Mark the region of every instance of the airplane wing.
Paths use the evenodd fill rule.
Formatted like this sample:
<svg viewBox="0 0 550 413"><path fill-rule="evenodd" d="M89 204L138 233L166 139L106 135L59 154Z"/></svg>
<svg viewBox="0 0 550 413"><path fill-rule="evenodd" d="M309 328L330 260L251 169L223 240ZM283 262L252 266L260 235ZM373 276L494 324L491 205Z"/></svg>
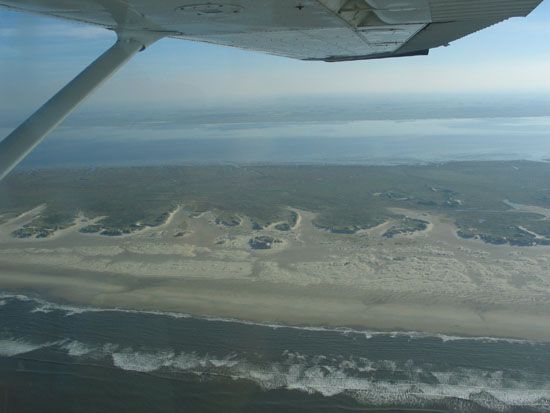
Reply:
<svg viewBox="0 0 550 413"><path fill-rule="evenodd" d="M407 56L428 54L429 49L441 46L511 17L528 15L543 0L217 0L205 2L201 0L0 0L0 5L25 12L35 13L97 25L116 31L118 38L117 42L0 143L0 180L6 175L54 128L80 103L136 53L160 38L169 37L219 44L306 60L317 60L330 62Z"/></svg>
<svg viewBox="0 0 550 413"><path fill-rule="evenodd" d="M511 17L528 15L542 0L236 0L205 2L198 0L0 0L0 4L17 9L91 23L116 30L123 26L126 30L162 32L166 36L219 44L306 60L338 61L425 54L432 48L448 44L452 41Z"/></svg>

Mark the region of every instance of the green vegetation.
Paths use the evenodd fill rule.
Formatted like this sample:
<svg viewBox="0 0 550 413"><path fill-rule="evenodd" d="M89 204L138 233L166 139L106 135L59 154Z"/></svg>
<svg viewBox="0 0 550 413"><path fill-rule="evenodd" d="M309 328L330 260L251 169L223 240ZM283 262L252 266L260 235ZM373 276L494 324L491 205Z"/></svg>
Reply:
<svg viewBox="0 0 550 413"><path fill-rule="evenodd" d="M279 240L269 236L259 236L249 240L249 245L252 249L257 250L262 250L271 249L274 243L281 243L281 240Z"/></svg>
<svg viewBox="0 0 550 413"><path fill-rule="evenodd" d="M298 220L298 215L296 212L292 211L289 210L287 215L285 218L286 220L275 225L275 229L285 232L291 231L297 224Z"/></svg>
<svg viewBox="0 0 550 413"><path fill-rule="evenodd" d="M284 222L285 223L280 223L276 225L275 224L275 229L279 230L280 231L286 232L291 230L292 229L290 225L288 223Z"/></svg>
<svg viewBox="0 0 550 413"><path fill-rule="evenodd" d="M235 227L240 225L242 221L241 218L236 215L230 213L222 212L221 214L217 216L215 220L216 224L221 225L228 227Z"/></svg>
<svg viewBox="0 0 550 413"><path fill-rule="evenodd" d="M80 231L82 233L98 233L102 231L102 229L101 225L97 225L96 224L92 225L89 225L81 228Z"/></svg>
<svg viewBox="0 0 550 413"><path fill-rule="evenodd" d="M30 223L12 232L12 236L19 238L46 238L54 234L55 231L63 229L73 225L75 216L64 212L48 210L46 212L38 217Z"/></svg>
<svg viewBox="0 0 550 413"><path fill-rule="evenodd" d="M252 229L255 230L262 230L264 227L257 222L253 221L255 222L252 222Z"/></svg>
<svg viewBox="0 0 550 413"><path fill-rule="evenodd" d="M427 229L429 222L419 219L415 219L404 217L397 223L399 224L394 225L385 232L383 236L387 238L392 238L398 235L403 234L409 234L413 233L417 231L422 231Z"/></svg>
<svg viewBox="0 0 550 413"><path fill-rule="evenodd" d="M114 236L161 224L179 204L194 216L207 210L215 211L219 225L235 226L244 217L250 218L255 229L261 229L275 222L283 232L296 224L297 216L289 207L316 212L315 226L337 233L349 234L381 224L389 218L396 218L389 208L396 207L442 213L455 220L460 230L458 234L466 238L477 237L487 242L520 245L546 244L550 238L550 221L541 215L516 212L504 201L550 208L550 163L524 162L461 162L416 166L192 166L104 168L81 170L66 170L56 169L13 174L0 183L0 215L11 217L46 203L47 208L36 220L15 232L14 236L44 236L71 224L79 211L89 218L105 217L80 231ZM408 232L422 228L422 222L402 221L393 231Z"/></svg>
<svg viewBox="0 0 550 413"><path fill-rule="evenodd" d="M460 214L457 218L456 223L459 228L458 235L464 238L479 238L486 242L494 244L508 244L519 246L546 245L550 245L550 221L544 220L544 216L530 213L508 212L479 212L475 214Z"/></svg>

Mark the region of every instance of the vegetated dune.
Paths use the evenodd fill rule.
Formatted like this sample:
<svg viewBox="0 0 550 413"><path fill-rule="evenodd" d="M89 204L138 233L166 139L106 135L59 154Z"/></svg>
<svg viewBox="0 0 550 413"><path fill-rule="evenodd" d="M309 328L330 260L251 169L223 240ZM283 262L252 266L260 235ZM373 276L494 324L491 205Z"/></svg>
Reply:
<svg viewBox="0 0 550 413"><path fill-rule="evenodd" d="M35 293L54 299L85 305L185 312L193 314L239 318L256 321L339 326L356 326L389 330L414 330L469 335L488 335L550 340L550 248L494 245L479 240L459 238L452 219L443 214L403 208L388 211L393 217L375 227L352 234L337 234L319 228L315 223L318 213L294 208L296 223L290 230L281 231L271 224L259 230L253 228L253 219L241 214L240 225L220 225L210 210L198 215L183 206L176 209L164 223L119 238L79 233L78 224L49 239L19 239L9 236L14 222L0 225L0 288ZM393 237L383 236L388 229L399 225L403 218L428 222L423 230L397 232ZM254 249L249 241L257 237L274 240L266 249Z"/></svg>

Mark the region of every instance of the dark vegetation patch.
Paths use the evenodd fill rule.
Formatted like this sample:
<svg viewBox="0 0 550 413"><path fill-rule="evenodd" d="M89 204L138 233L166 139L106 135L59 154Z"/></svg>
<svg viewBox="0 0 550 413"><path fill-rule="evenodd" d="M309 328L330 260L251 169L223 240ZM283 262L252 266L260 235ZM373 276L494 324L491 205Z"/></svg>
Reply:
<svg viewBox="0 0 550 413"><path fill-rule="evenodd" d="M293 228L298 217L288 206L317 213L316 226L336 233L349 234L381 224L389 218L397 218L387 208L397 207L443 213L457 221L460 236L480 238L487 242L520 245L545 244L550 237L550 221L538 215L515 212L502 201L507 198L511 202L550 208L550 164L533 162L457 162L453 163L416 166L212 166L126 167L64 170L56 169L12 174L0 183L0 215L14 216L44 203L48 207L38 219L17 231L16 236L43 236L71 224L79 211L89 218L106 217L100 221L83 228L83 231L114 235L129 233L143 227L160 225L177 206L183 204L189 213L197 215L207 210L219 211L223 217L219 224L231 226L237 222L230 217L250 217L254 229L262 229L273 223L286 223Z"/></svg>
<svg viewBox="0 0 550 413"><path fill-rule="evenodd" d="M12 232L12 236L19 238L46 238L51 236L58 230L64 229L74 224L74 220L75 216L64 212L56 211L52 211L51 209L45 211L39 216L31 222Z"/></svg>
<svg viewBox="0 0 550 413"><path fill-rule="evenodd" d="M459 228L458 235L467 239L476 238L495 245L506 244L517 246L550 245L550 221L544 219L544 216L538 214L515 212L479 212L475 214L462 213L456 218L456 223Z"/></svg>
<svg viewBox="0 0 550 413"><path fill-rule="evenodd" d="M284 222L285 223L280 223L276 225L275 224L275 229L279 230L280 231L287 232L291 230L292 229L290 225L288 223Z"/></svg>
<svg viewBox="0 0 550 413"><path fill-rule="evenodd" d="M221 225L227 227L235 227L240 225L242 221L240 217L234 214L222 212L216 217L215 222L216 224Z"/></svg>
<svg viewBox="0 0 550 413"><path fill-rule="evenodd" d="M256 236L258 237L251 238L248 243L251 248L255 250L262 250L271 249L275 243L281 243L282 241L269 236Z"/></svg>
<svg viewBox="0 0 550 413"><path fill-rule="evenodd" d="M384 237L388 238L392 238L399 235L406 234L411 234L418 231L423 231L427 229L429 222L423 220L404 217L399 220L397 224L391 226L383 235Z"/></svg>

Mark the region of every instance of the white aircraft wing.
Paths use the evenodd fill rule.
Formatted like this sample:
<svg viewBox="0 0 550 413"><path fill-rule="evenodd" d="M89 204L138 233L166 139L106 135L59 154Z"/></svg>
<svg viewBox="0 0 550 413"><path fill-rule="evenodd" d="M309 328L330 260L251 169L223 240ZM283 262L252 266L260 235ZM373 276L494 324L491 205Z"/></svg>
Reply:
<svg viewBox="0 0 550 413"><path fill-rule="evenodd" d="M160 38L171 37L219 44L306 60L339 61L370 59L428 54L429 49L443 45L511 17L528 15L543 0L217 0L206 2L202 0L0 0L0 5L13 9L94 24L116 31L118 35L118 42L106 52L0 143L0 180L84 99L136 53Z"/></svg>
<svg viewBox="0 0 550 413"><path fill-rule="evenodd" d="M200 0L0 0L0 4L18 9L90 23L113 29L162 32L166 36L202 41L301 59L334 61L378 58L416 54L427 54L428 49L448 44L452 41L511 17L528 15L542 0L236 0L204 2Z"/></svg>

